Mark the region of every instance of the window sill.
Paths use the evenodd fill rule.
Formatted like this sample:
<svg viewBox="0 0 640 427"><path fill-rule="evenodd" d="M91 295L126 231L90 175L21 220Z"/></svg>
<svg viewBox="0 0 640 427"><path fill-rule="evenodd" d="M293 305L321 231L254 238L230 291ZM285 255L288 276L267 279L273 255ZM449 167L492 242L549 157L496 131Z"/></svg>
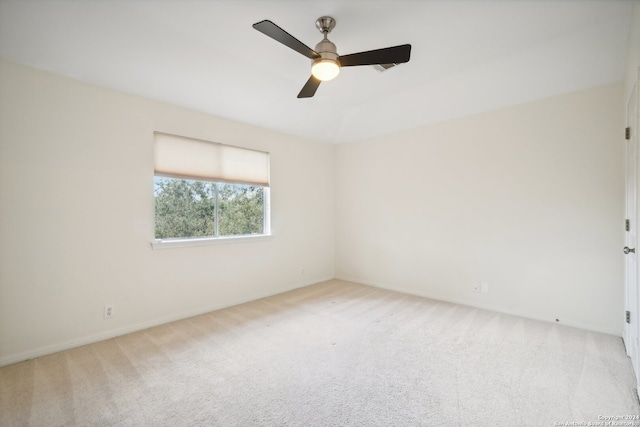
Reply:
<svg viewBox="0 0 640 427"><path fill-rule="evenodd" d="M165 240L157 239L151 242L151 246L154 250L159 249L166 249L182 247L205 246L221 244L244 243L269 240L273 237L269 234L263 234L261 235L246 235L238 236L220 237L214 238L210 237L204 238L169 239Z"/></svg>

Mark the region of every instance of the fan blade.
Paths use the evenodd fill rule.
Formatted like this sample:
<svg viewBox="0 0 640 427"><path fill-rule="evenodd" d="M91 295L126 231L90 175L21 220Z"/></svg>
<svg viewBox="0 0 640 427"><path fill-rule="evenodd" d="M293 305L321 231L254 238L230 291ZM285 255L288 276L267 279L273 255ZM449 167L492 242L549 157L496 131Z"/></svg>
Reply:
<svg viewBox="0 0 640 427"><path fill-rule="evenodd" d="M253 28L259 31L277 41L294 50L311 59L315 59L321 56L316 52L301 42L281 28L269 20L264 20L252 25Z"/></svg>
<svg viewBox="0 0 640 427"><path fill-rule="evenodd" d="M312 75L308 80L296 98L306 98L313 97L319 86L321 81Z"/></svg>
<svg viewBox="0 0 640 427"><path fill-rule="evenodd" d="M410 44L396 46L380 49L340 56L339 61L342 67L366 65L401 63L408 62L410 58L411 46Z"/></svg>

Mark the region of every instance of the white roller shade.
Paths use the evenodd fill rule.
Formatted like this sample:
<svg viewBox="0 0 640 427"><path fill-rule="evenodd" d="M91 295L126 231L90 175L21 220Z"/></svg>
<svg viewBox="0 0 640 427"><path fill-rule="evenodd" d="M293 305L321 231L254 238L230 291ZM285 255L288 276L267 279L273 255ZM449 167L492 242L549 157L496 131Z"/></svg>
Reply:
<svg viewBox="0 0 640 427"><path fill-rule="evenodd" d="M155 174L167 177L226 182L230 183L269 186L269 153L231 146L194 139L161 133L154 133L154 166Z"/></svg>

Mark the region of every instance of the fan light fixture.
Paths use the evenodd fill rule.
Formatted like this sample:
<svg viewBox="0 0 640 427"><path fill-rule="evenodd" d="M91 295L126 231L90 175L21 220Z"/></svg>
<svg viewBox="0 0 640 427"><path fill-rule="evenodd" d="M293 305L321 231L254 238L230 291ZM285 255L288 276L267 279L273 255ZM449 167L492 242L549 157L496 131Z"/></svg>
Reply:
<svg viewBox="0 0 640 427"><path fill-rule="evenodd" d="M339 65L334 60L328 59L321 59L314 62L311 69L312 75L321 81L329 81L333 79L338 76L340 69Z"/></svg>

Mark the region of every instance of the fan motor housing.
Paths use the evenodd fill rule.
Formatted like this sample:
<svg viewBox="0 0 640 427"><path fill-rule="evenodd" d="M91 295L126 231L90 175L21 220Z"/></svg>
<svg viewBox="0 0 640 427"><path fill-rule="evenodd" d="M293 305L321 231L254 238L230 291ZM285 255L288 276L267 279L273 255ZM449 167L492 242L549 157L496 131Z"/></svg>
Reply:
<svg viewBox="0 0 640 427"><path fill-rule="evenodd" d="M334 43L329 40L325 38L321 41L315 46L315 50L321 57L313 60L312 59L312 64L318 61L326 60L330 60L334 61L339 64L339 59L338 61L339 56L337 53L337 49Z"/></svg>

